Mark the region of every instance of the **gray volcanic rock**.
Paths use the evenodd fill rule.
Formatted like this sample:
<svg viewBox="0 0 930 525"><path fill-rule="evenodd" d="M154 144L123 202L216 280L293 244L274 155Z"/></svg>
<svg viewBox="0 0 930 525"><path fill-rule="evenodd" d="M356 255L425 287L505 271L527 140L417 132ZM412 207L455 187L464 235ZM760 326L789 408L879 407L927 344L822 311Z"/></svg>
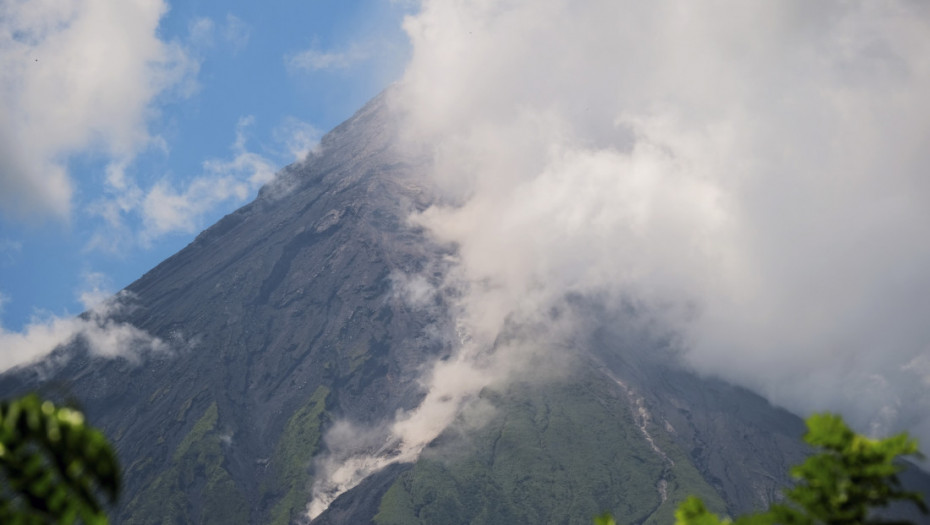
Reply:
<svg viewBox="0 0 930 525"><path fill-rule="evenodd" d="M410 212L425 207L425 191L406 175L414 168L391 152L389 123L382 99L377 99L323 139L319 154L287 168L256 200L226 217L127 288L131 309L118 318L174 344L172 353L149 355L138 364L122 359L90 358L78 343L57 353L72 358L49 374L45 367L20 370L3 378L1 392L10 393L57 384L82 403L91 421L102 427L115 443L127 474L119 518L135 523L139 507L168 464L180 460L177 451L202 417L214 404L219 416L209 431L226 437L219 462L247 507L249 521L261 522L273 501L271 459L290 419L322 385L329 389L325 411L350 415L356 421L375 421L418 402L418 366L441 350L422 330L438 321L410 310L392 289L392 273L417 273L443 254L418 231L405 225ZM178 513L192 518L201 514L199 504L184 502ZM168 492L186 491L186 486L174 486Z"/></svg>
<svg viewBox="0 0 930 525"><path fill-rule="evenodd" d="M418 404L423 395L419 381L424 365L452 351L442 340L452 323L440 297L430 308L411 309L396 286L400 277L416 274L440 283L445 258L453 248L437 245L406 219L432 202L421 159L396 149L397 121L382 94L324 138L317 154L287 168L250 203L220 221L130 286L116 317L170 343L172 350L131 359L92 357L79 341L57 351L51 363L18 369L0 377L0 391L4 396L37 389L55 397L73 397L115 443L125 471L125 489L114 517L116 523L284 523L304 521L318 456L326 449L325 433L335 420L345 419L373 427ZM489 423L465 436L451 431L440 436L415 464L389 466L342 495L313 523L588 523L592 515L608 509L634 523L663 523L686 494L699 493L714 509L734 513L761 507L778 498L789 466L803 457L801 421L749 391L697 376L682 367L664 342L591 305L578 306L590 310L591 336L579 349L579 370L550 385L514 385L504 392L484 391L481 398L498 409Z"/></svg>

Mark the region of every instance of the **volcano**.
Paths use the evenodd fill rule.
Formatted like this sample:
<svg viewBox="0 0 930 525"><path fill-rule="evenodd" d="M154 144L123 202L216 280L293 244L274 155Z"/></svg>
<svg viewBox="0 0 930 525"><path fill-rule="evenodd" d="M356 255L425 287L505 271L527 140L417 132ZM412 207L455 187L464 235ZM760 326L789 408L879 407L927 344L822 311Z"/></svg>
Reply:
<svg viewBox="0 0 930 525"><path fill-rule="evenodd" d="M164 342L158 349L111 358L94 355L80 338L57 350L47 361L11 371L0 378L0 392L7 396L35 389L50 397L77 399L89 417L115 444L124 469L124 492L112 515L116 523L359 523L394 524L589 523L593 515L609 510L623 523L671 523L675 507L689 494L700 495L712 510L732 515L763 507L779 498L790 466L804 457L802 420L745 389L695 374L682 363L667 335L643 327L635 306L618 313L587 297L567 301L585 323L584 336L573 340L561 372L537 378L530 374L482 388L442 431L412 457L384 442L386 424L418 407L426 395L423 378L433 363L455 359L454 290L441 287L457 247L440 244L408 217L429 207L438 197L422 174L429 159L398 146L398 121L384 93L328 134L307 160L284 168L256 199L201 233L191 244L137 280L117 297L112 322L129 324ZM375 467L354 470L348 481L333 480L328 465L362 456L375 460ZM413 301L401 284L412 277L438 291Z"/></svg>

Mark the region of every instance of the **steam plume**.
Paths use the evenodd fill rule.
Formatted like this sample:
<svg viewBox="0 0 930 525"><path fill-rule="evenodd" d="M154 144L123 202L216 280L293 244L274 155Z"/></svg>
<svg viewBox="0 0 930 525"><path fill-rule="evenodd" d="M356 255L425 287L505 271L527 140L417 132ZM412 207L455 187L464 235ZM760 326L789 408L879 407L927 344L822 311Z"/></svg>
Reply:
<svg viewBox="0 0 930 525"><path fill-rule="evenodd" d="M915 2L747 2L510 0L502 2L422 1L420 13L405 20L414 53L393 102L406 113L405 138L433 151L433 178L443 193L442 203L413 218L440 240L458 246L457 279L464 283L457 318L463 334L458 353L428 374L424 404L395 423L392 434L401 458L415 456L485 384L483 362L507 362L510 348L494 344L509 322L538 323L567 296L631 297L655 313L655 321L678 333L689 362L699 370L753 388L797 413L828 409L842 411L856 426L878 432L908 429L930 444L930 323L925 322L930 308L930 177L930 6ZM400 433L417 430L419 438L407 441ZM448 410L431 413L445 398Z"/></svg>
<svg viewBox="0 0 930 525"><path fill-rule="evenodd" d="M473 282L494 283L495 294L467 294L462 305L483 329L493 332L516 309L542 311L568 293L626 295L662 308L664 322L681 333L693 366L756 389L797 412L828 408L845 412L856 424L883 431L908 428L930 443L930 396L924 362L929 349L930 247L924 240L930 220L930 151L925 147L930 131L930 11L914 2L807 2L694 4L689 2L560 1L460 2L424 1L420 14L405 23L415 50L397 101L409 114L408 136L434 145L436 178L454 205L433 207L417 219L440 239L458 244L462 272Z"/></svg>

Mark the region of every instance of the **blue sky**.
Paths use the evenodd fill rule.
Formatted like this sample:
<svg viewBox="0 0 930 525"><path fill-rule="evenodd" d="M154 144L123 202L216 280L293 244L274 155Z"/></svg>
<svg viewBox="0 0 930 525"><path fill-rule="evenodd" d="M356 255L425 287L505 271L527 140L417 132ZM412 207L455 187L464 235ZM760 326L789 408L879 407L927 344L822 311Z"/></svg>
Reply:
<svg viewBox="0 0 930 525"><path fill-rule="evenodd" d="M385 0L324 0L258 3L237 1L139 2L13 0L0 6L0 97L0 148L8 159L0 162L0 324L7 333L21 331L31 322L75 315L96 299L122 288L191 241L198 232L251 199L272 173L304 154L322 135L401 75L409 50L401 22L409 7Z"/></svg>

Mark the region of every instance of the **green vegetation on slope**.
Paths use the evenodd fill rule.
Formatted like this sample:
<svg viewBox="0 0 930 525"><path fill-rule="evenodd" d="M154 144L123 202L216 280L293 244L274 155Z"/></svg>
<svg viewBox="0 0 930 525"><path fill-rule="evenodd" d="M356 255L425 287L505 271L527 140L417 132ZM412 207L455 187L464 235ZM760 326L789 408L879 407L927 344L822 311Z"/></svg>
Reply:
<svg viewBox="0 0 930 525"><path fill-rule="evenodd" d="M384 495L375 521L380 525L445 523L443 524L590 523L589 517L609 509L625 523L668 523L677 504L689 493L702 493L715 508L724 508L723 502L668 439L658 444L673 464L653 449L633 419L629 400L601 377L544 386L518 385L499 395L486 390L482 397L496 407L490 421L463 437L447 435L426 452L411 470L401 475ZM667 499L663 505L659 483L665 479Z"/></svg>
<svg viewBox="0 0 930 525"><path fill-rule="evenodd" d="M330 392L329 388L320 385L303 407L296 411L289 420L279 441L271 461L271 465L274 476L273 487L270 491L274 494L283 494L271 511L271 524L276 525L286 525L292 522L304 509L307 503L311 480L309 469L310 461L319 449L322 434L321 427L325 420L326 399Z"/></svg>
<svg viewBox="0 0 930 525"><path fill-rule="evenodd" d="M223 449L222 435L217 428L218 410L215 401L205 411L173 453L170 467L157 477L148 489L130 503L125 522L129 524L180 524L185 523L212 524L245 523L249 521L249 509L243 495L224 466L225 456Z"/></svg>

